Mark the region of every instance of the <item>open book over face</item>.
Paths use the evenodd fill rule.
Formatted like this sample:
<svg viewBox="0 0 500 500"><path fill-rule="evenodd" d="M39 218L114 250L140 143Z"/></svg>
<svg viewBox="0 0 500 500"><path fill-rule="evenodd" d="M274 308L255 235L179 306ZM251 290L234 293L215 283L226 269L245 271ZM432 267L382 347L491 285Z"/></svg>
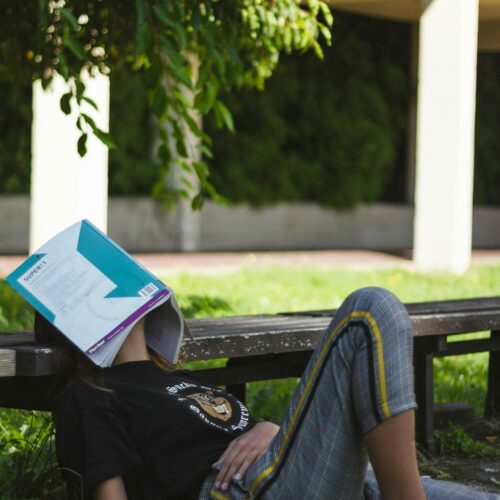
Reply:
<svg viewBox="0 0 500 500"><path fill-rule="evenodd" d="M148 315L145 327L146 341L149 347L171 363L176 363L184 333L190 334L175 299L174 292L139 263L117 244L87 220L82 220L59 233L42 246L7 277L6 281L95 364L102 367L110 366L119 349L135 324L144 316Z"/></svg>

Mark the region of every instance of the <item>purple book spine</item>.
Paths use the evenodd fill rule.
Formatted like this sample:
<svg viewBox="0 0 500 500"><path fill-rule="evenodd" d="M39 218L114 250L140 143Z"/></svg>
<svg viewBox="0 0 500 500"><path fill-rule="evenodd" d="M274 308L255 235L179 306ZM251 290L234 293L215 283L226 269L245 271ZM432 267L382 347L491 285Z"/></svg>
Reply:
<svg viewBox="0 0 500 500"><path fill-rule="evenodd" d="M119 324L95 344L88 349L85 353L88 354L92 354L127 327L134 322L150 309L154 307L160 300L171 293L169 289L163 289L157 294L144 304L132 314Z"/></svg>

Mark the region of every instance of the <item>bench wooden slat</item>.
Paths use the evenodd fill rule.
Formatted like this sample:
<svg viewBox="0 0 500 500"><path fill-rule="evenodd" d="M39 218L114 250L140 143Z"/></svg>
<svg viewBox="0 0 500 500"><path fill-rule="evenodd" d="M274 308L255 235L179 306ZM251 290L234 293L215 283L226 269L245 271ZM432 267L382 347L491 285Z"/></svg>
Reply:
<svg viewBox="0 0 500 500"><path fill-rule="evenodd" d="M469 312L500 309L500 297L485 297L481 298L459 299L425 302L417 302L404 304L411 316L433 314ZM284 312L279 314L291 316L296 315L327 316L331 316L333 310L329 309L323 310L315 310L295 312Z"/></svg>
<svg viewBox="0 0 500 500"><path fill-rule="evenodd" d="M226 357L258 356L263 354L308 351L314 349L335 312L331 310L272 315L262 315L191 319L188 323L194 339L186 342L184 349L188 359L208 359ZM415 337L422 337L484 331L500 330L500 298L481 298L429 303L416 303L407 305L412 321ZM0 348L6 349L11 353L0 356L0 376L10 376L13 372L18 376L43 376L55 373L54 364L55 348L34 344L33 332L0 333Z"/></svg>
<svg viewBox="0 0 500 500"><path fill-rule="evenodd" d="M16 369L16 351L11 349L0 349L0 377L14 376Z"/></svg>
<svg viewBox="0 0 500 500"><path fill-rule="evenodd" d="M32 331L18 331L14 332L0 332L0 348L7 346L25 344L34 342L34 335Z"/></svg>

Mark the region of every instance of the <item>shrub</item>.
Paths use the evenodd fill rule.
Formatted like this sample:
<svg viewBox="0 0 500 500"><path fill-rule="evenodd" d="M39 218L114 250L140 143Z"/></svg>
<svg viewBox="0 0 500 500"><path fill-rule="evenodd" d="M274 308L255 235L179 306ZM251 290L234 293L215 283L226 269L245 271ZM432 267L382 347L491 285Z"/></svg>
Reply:
<svg viewBox="0 0 500 500"><path fill-rule="evenodd" d="M500 87L498 83L500 79L500 54L485 53L478 55L478 66L476 113L474 191L474 204L500 205L500 170L498 166L498 158L500 158L500 142L498 138L500 134Z"/></svg>
<svg viewBox="0 0 500 500"><path fill-rule="evenodd" d="M12 331L26 329L30 329L33 325L33 308L23 299L4 281L0 279L0 331Z"/></svg>
<svg viewBox="0 0 500 500"><path fill-rule="evenodd" d="M0 414L0 490L3 498L17 499L28 498L56 499L65 497L65 485L58 471L55 454L53 422L49 414L43 413L1 409Z"/></svg>
<svg viewBox="0 0 500 500"><path fill-rule="evenodd" d="M407 60L409 40L409 25L337 13L335 22L333 47L325 50L325 61L319 61L307 55L288 57L282 60L263 93L244 91L231 96L229 106L234 115L237 133L231 137L208 121L207 126L215 138L212 171L215 186L230 200L258 205L280 201L314 201L337 207L350 207L358 203L380 200L386 195L395 200L404 200L404 177L391 193L387 193L397 170L404 167L404 151L409 91Z"/></svg>

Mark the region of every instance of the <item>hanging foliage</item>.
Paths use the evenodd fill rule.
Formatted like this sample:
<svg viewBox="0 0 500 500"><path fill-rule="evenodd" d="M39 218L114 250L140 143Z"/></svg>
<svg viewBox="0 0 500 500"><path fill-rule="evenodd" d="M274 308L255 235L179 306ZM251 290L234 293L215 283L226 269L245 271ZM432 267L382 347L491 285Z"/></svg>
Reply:
<svg viewBox="0 0 500 500"><path fill-rule="evenodd" d="M60 100L62 112L71 114L73 102L77 104L77 125L81 133L76 146L81 156L85 155L88 135L93 132L107 147L115 147L110 135L97 127L92 118L82 110L86 106L98 107L86 94L85 80L81 72L108 74L117 67L128 65L142 74L148 93L149 106L157 118L158 156L161 167L156 193L171 201L179 195L189 198L194 188L189 179L194 172L200 182L200 190L192 200L193 208L201 208L205 194L220 199L209 180L209 169L205 161L193 161L195 147L206 157L212 157L211 139L201 128L195 116L213 113L217 125L232 131L234 127L232 115L220 97L222 91L243 87L262 87L277 65L280 53L313 50L322 58L321 38L330 44L332 16L326 4L319 0L203 0L39 0L37 8L36 2L19 2L8 0L6 12L0 21L0 32L12 34L0 43L0 54L7 63L0 71L0 77L23 78L27 75L39 79L46 88L57 73L68 82L69 91ZM180 182L165 186L164 179L174 162L181 168ZM197 138L196 144L189 144L185 137L188 130Z"/></svg>

